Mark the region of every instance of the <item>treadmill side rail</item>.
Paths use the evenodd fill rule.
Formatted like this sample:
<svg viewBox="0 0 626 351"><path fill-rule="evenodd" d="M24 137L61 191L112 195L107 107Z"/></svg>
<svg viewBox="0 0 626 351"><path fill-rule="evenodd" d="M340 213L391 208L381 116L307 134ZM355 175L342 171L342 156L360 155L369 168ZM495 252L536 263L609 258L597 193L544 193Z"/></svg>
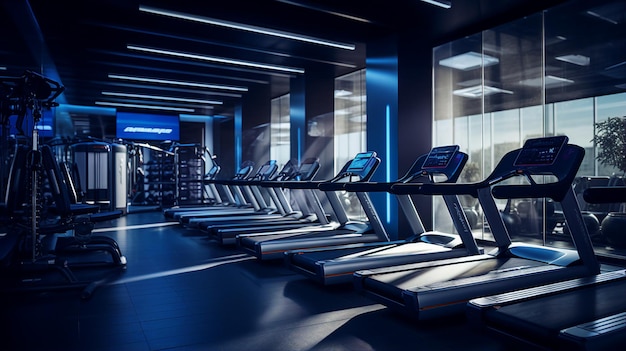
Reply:
<svg viewBox="0 0 626 351"><path fill-rule="evenodd" d="M559 334L559 348L565 350L590 350L588 351L616 349L621 345L623 347L626 343L626 311L613 315L562 330Z"/></svg>

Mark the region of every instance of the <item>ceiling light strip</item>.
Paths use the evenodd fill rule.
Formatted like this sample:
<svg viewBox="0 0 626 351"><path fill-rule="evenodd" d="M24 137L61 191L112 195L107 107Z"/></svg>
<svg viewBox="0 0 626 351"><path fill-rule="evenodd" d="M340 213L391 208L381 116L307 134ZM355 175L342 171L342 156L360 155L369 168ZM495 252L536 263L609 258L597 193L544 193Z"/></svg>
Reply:
<svg viewBox="0 0 626 351"><path fill-rule="evenodd" d="M161 54L178 57L194 59L212 62L231 64L249 67L267 69L293 73L303 74L305 70L301 68L297 68L282 66L259 63L247 61L230 59L218 57L174 51L145 47L134 45L127 45L128 49L137 51Z"/></svg>
<svg viewBox="0 0 626 351"><path fill-rule="evenodd" d="M602 15L597 13L598 12L591 11L587 11L586 13L592 16L607 22L615 25L619 24L619 22Z"/></svg>
<svg viewBox="0 0 626 351"><path fill-rule="evenodd" d="M447 9L451 8L452 5L451 2L443 0L420 0L422 1L433 5Z"/></svg>
<svg viewBox="0 0 626 351"><path fill-rule="evenodd" d="M223 104L223 101L211 100L204 100L196 99L182 98L163 96L152 95L140 94L124 93L114 92L108 92L102 91L102 95L110 96L114 96L134 98L150 99L171 101L184 102L196 103L207 104Z"/></svg>
<svg viewBox="0 0 626 351"><path fill-rule="evenodd" d="M237 91L248 91L248 87L242 87L222 85L201 83L196 82L180 81L168 80L152 78L141 77L125 76L126 75L109 74L108 78L114 79L118 79L144 82L166 84L191 87L196 87L212 89L219 89Z"/></svg>
<svg viewBox="0 0 626 351"><path fill-rule="evenodd" d="M107 102L96 101L95 104L98 105L125 107L144 109L160 110L180 112L187 112L192 113L196 111L194 109L159 106L148 105L134 104L121 103Z"/></svg>
<svg viewBox="0 0 626 351"><path fill-rule="evenodd" d="M260 27L233 22L189 14L155 8L150 6L140 5L139 7L139 11L188 20L208 24L220 26L268 35L295 40L322 45L332 47L348 50L355 50L355 44L344 43L316 38L308 36L296 34L278 30Z"/></svg>
<svg viewBox="0 0 626 351"><path fill-rule="evenodd" d="M327 10L322 8L301 3L295 1L283 0L276 0L279 2L308 9L325 13L344 18L360 22L369 23L373 23L370 20L363 18L334 11Z"/></svg>

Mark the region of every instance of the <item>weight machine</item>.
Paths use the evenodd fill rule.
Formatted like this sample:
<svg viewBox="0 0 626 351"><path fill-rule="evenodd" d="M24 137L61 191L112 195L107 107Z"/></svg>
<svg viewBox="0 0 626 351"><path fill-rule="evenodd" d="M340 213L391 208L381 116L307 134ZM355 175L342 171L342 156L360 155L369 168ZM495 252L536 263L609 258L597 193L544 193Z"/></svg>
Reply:
<svg viewBox="0 0 626 351"><path fill-rule="evenodd" d="M4 213L11 237L19 237L12 248L4 248L3 252L16 257L9 268L7 276L17 276L18 283L14 290L22 291L27 290L43 291L74 288L84 288L82 298L88 298L102 279L83 281L78 280L71 268L75 262L71 262L67 255L73 253L99 250L111 252L113 266L125 267L126 261L113 239L102 237L94 237L92 242L91 230L94 222L120 217L115 213L104 213L83 204L71 204L68 185L72 182L61 170L48 145L40 146L38 126L43 110L58 106L55 101L65 88L58 82L31 71L26 71L21 77L0 77L0 108L2 125L0 158L2 162L2 192L5 196ZM12 116L17 116L13 126L16 130L15 147L9 148L10 142L9 130ZM52 198L48 199L43 196L43 183L47 179ZM63 279L62 283L51 281L48 272L58 272ZM74 236L57 240L56 235L73 229ZM32 124L32 133L29 140L23 126L25 121ZM3 284L5 289L10 284ZM9 254L12 250L17 254Z"/></svg>

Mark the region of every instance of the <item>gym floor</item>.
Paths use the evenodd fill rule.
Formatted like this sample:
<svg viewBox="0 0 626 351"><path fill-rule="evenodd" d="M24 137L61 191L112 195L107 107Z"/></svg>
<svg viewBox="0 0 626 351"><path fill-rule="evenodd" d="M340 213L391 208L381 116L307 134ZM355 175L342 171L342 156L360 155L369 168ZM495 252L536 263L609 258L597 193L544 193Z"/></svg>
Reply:
<svg viewBox="0 0 626 351"><path fill-rule="evenodd" d="M81 299L80 289L1 295L2 325L0 339L0 350L125 350L355 350L510 350L511 346L471 328L462 316L426 323L418 323L392 312L356 293L350 285L326 287L317 284L287 269L282 262L261 262L231 247L224 247L209 239L197 230L187 229L174 222L167 222L160 211L129 214L96 229L94 234L111 236L117 240L128 261L126 270L103 273L94 269L81 269L76 275L98 273L98 277L108 277L89 299Z"/></svg>

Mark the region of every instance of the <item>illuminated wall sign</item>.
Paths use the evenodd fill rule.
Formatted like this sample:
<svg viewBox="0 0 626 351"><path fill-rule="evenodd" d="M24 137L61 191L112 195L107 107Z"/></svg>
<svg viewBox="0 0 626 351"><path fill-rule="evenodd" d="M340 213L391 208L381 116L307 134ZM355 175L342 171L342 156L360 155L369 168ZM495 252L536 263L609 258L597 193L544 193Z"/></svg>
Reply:
<svg viewBox="0 0 626 351"><path fill-rule="evenodd" d="M168 140L175 141L179 140L180 136L179 117L167 115L158 115L143 113L138 113L118 112L116 118L116 137L128 140L146 140L163 141Z"/></svg>

